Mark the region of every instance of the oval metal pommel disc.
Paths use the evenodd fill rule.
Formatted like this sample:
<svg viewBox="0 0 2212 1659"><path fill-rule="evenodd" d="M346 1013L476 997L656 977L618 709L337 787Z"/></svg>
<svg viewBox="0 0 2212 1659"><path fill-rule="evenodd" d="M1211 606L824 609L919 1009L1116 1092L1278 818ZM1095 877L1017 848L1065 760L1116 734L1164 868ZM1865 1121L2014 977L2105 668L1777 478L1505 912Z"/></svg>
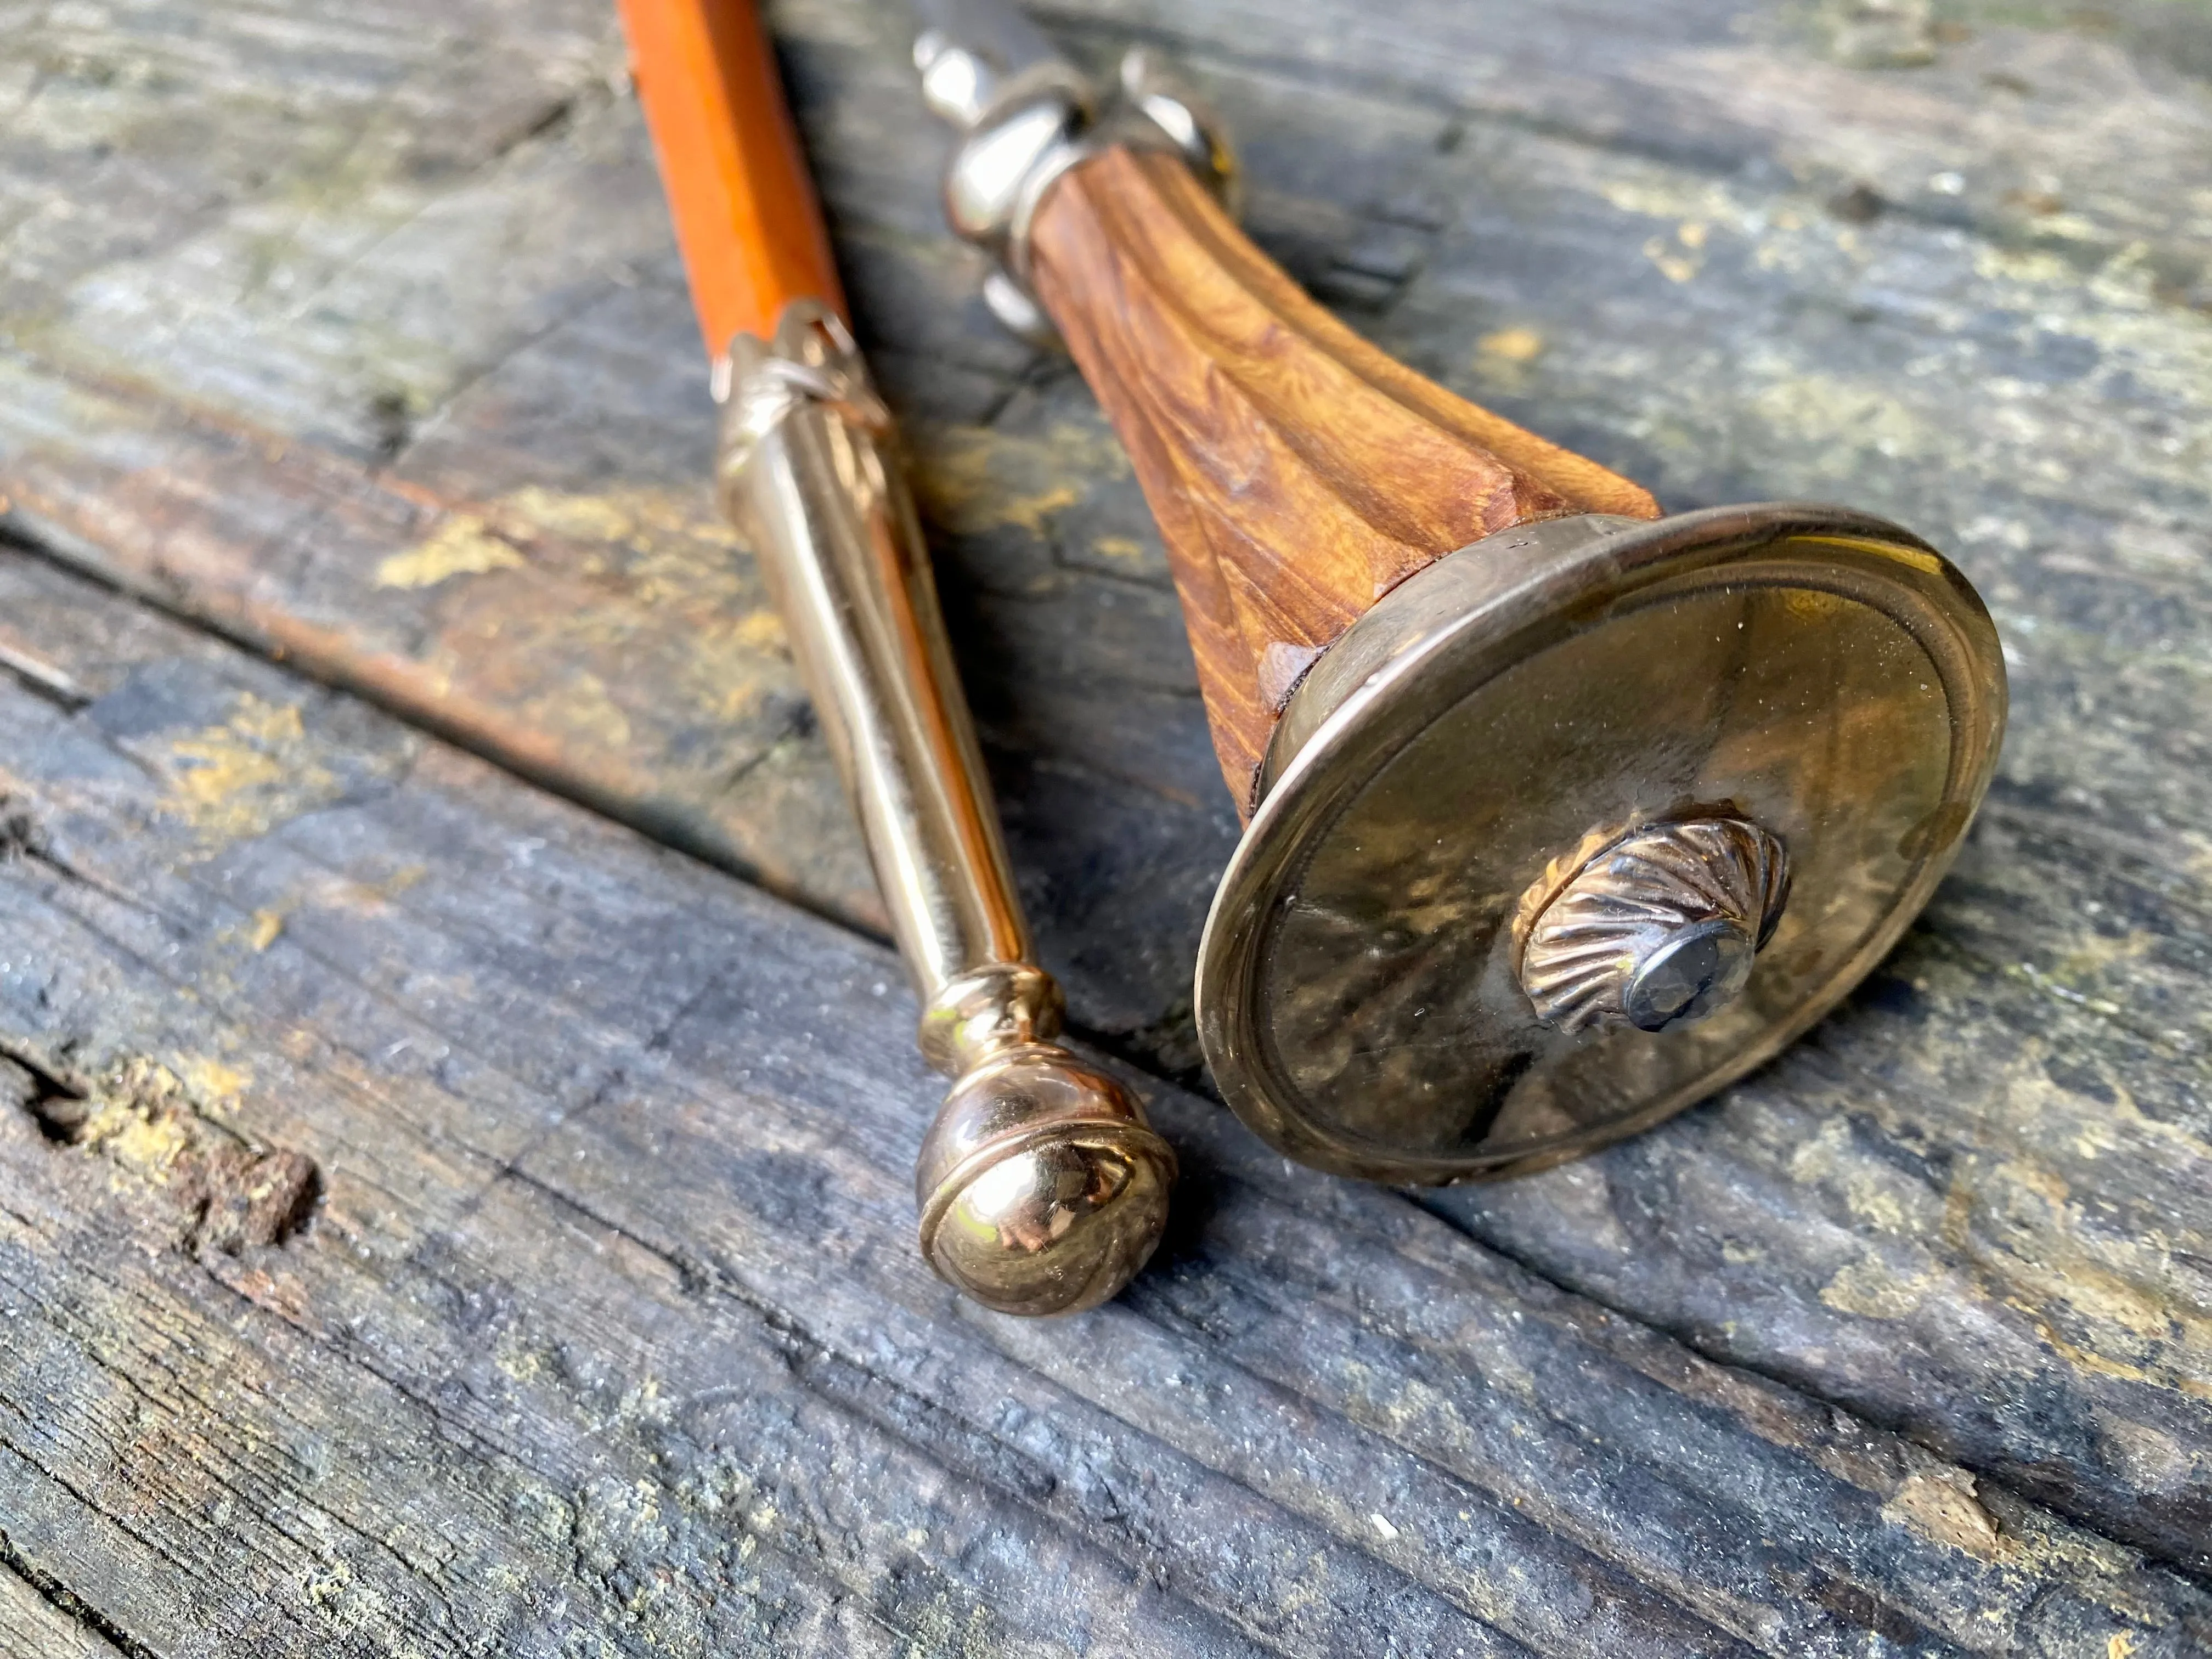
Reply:
<svg viewBox="0 0 2212 1659"><path fill-rule="evenodd" d="M1891 523L1838 508L1781 505L1715 509L1654 521L1582 516L1506 531L1433 563L1390 592L1323 655L1290 701L1269 750L1261 803L1218 892L1200 955L1197 1020L1214 1078L1237 1115L1284 1152L1339 1174L1436 1183L1542 1165L1650 1125L1744 1074L1818 1019L1887 952L1934 890L1990 781L2007 696L1996 630L1970 585L1939 553Z"/></svg>

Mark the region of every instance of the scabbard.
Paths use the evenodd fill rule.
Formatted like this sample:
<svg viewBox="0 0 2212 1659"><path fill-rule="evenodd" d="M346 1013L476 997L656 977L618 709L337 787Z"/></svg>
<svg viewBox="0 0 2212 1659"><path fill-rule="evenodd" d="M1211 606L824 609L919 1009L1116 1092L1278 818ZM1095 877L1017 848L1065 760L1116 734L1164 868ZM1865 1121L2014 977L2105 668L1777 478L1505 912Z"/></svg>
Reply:
<svg viewBox="0 0 2212 1659"><path fill-rule="evenodd" d="M845 322L823 222L757 21L744 0L624 0L638 78L724 412L718 471L723 504L758 556L852 801L900 950L923 1005L918 1037L925 1058L954 1080L916 1160L921 1251L939 1275L988 1308L1026 1316L1073 1312L1111 1297L1145 1261L1162 1233L1176 1159L1124 1087L1058 1043L1061 994L1032 955L976 739L951 659L923 535L896 457L891 423Z"/></svg>

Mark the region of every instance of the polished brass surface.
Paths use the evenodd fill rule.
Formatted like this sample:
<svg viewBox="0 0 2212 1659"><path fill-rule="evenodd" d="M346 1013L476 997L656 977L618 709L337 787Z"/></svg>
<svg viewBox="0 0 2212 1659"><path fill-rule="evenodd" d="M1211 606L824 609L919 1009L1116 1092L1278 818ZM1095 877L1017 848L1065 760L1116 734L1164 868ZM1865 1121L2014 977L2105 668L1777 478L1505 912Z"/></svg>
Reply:
<svg viewBox="0 0 2212 1659"><path fill-rule="evenodd" d="M1778 924L1790 888L1788 857L1781 841L1756 824L1725 816L1695 816L1641 826L1601 840L1597 851L1559 860L1522 896L1513 926L1517 979L1543 1023L1572 1033L1595 1025L1628 1025L1654 1032L1683 1026L1717 1012L1741 994L1755 957Z"/></svg>
<svg viewBox="0 0 2212 1659"><path fill-rule="evenodd" d="M920 1176L923 1252L940 1274L987 1306L1023 1315L1069 1312L1109 1297L1139 1267L1159 1238L1176 1159L1121 1085L1054 1043L1061 1007L1057 986L1034 964L976 743L950 657L926 550L910 498L884 446L890 421L836 314L808 301L790 306L769 343L740 336L717 383L726 399L720 474L726 507L750 540L780 602L794 653L859 817L897 943L925 1004L919 1039L927 1059L957 1079L926 1146Z"/></svg>
<svg viewBox="0 0 2212 1659"><path fill-rule="evenodd" d="M1717 509L1652 522L1584 516L1506 531L1425 568L1388 595L1316 664L1286 708L1263 773L1264 798L1218 894L1200 951L1197 1018L1212 1074L1238 1115L1288 1154L1343 1174L1430 1183L1539 1166L1656 1122L1758 1065L1825 1012L1895 942L1948 865L1992 771L2006 704L2002 659L1985 610L1955 569L1908 532L1842 508L1768 506ZM1739 870L1735 896L1685 902L1606 992L1619 1018L1546 1021L1522 978L1551 908L1628 831L1737 820L1787 848L1787 905L1778 865ZM1643 1030L1687 988L1705 1017Z"/></svg>
<svg viewBox="0 0 2212 1659"><path fill-rule="evenodd" d="M985 1304L1009 1313L1041 1314L1078 1310L1110 1297L1144 1264L1164 1224L1176 1160L1124 1089L1055 1045L1019 1044L995 1051L957 1081L923 1147L916 1176L922 1247L937 1271Z"/></svg>

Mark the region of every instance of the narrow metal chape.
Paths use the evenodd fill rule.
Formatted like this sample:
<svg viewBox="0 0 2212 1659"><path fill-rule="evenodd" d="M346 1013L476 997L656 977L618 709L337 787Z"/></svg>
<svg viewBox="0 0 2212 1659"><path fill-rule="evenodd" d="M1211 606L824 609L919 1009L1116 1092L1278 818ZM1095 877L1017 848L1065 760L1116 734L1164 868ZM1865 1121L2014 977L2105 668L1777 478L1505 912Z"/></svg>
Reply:
<svg viewBox="0 0 2212 1659"><path fill-rule="evenodd" d="M956 1080L921 1152L917 1174L922 1251L939 1273L988 1307L1024 1315L1073 1311L1113 1296L1151 1254L1164 1225L1176 1160L1125 1089L1054 1042L1062 1012L1058 985L1034 963L969 715L959 690L913 501L888 449L891 422L842 321L823 305L802 300L787 307L771 342L740 336L719 380L726 393L720 475L726 507L750 539L780 603L795 654L858 814L896 940L925 1005L918 1038L929 1061Z"/></svg>

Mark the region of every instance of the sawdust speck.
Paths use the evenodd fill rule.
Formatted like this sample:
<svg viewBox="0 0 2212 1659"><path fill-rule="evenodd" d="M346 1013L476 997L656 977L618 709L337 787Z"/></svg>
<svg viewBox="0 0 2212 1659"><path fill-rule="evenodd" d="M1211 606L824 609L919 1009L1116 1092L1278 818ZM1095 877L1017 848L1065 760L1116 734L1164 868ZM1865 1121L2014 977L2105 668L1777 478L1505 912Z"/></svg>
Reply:
<svg viewBox="0 0 2212 1659"><path fill-rule="evenodd" d="M1486 355L1516 363L1527 363L1534 361L1545 349L1546 343L1542 335L1534 329L1516 326L1484 335L1478 342L1479 350Z"/></svg>

